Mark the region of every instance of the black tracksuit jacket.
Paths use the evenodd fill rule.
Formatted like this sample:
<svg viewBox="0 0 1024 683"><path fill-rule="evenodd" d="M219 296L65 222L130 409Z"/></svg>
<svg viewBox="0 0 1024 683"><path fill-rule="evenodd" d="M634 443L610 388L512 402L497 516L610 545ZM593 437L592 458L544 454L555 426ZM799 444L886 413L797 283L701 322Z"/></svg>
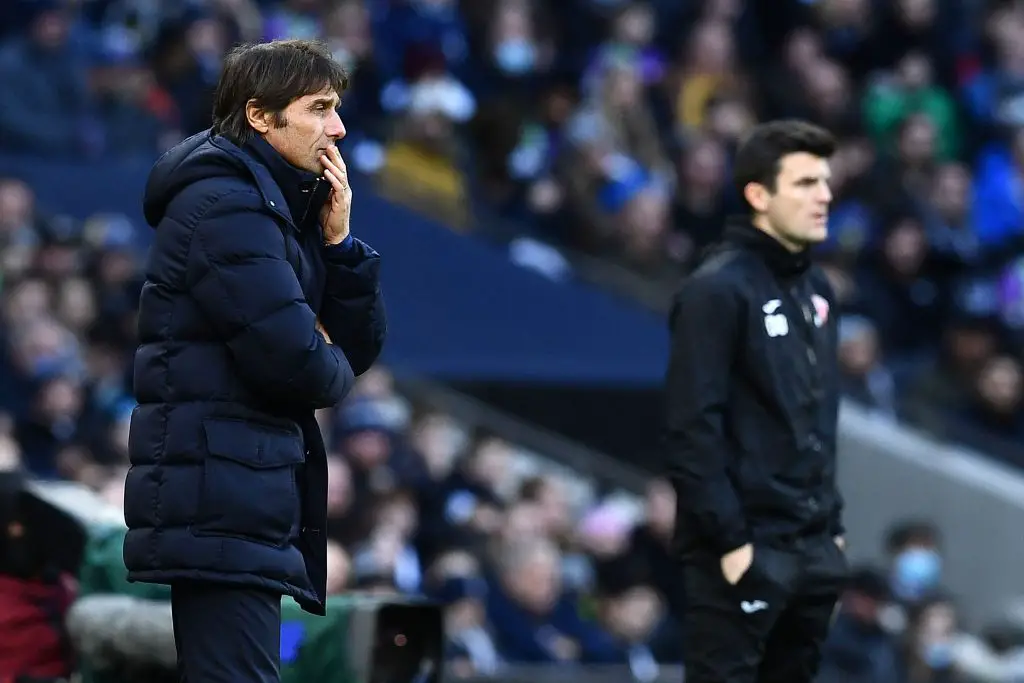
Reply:
<svg viewBox="0 0 1024 683"><path fill-rule="evenodd" d="M750 541L783 543L792 538L824 533L842 534L842 500L835 483L838 400L837 320L829 311L834 297L824 273L811 265L807 254L792 254L771 237L743 221L728 224L722 241L684 281L674 300L670 317L671 349L667 380L667 468L678 495L677 540L684 555L697 553L722 555Z"/></svg>

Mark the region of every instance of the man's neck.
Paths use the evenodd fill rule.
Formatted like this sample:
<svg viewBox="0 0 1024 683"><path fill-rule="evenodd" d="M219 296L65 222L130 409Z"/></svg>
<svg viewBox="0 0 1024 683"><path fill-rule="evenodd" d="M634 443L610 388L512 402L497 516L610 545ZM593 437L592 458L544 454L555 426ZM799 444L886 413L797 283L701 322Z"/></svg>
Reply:
<svg viewBox="0 0 1024 683"><path fill-rule="evenodd" d="M781 232L775 229L765 215L757 215L752 220L752 225L763 232L768 235L784 247L789 252L795 254L805 251L807 247L806 244L789 239L783 236Z"/></svg>

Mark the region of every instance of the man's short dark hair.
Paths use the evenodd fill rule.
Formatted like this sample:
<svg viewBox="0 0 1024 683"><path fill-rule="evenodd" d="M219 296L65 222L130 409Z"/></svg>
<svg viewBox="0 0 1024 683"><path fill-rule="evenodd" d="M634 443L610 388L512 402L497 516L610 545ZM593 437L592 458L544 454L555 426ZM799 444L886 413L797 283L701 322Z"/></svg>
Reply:
<svg viewBox="0 0 1024 683"><path fill-rule="evenodd" d="M330 88L340 95L348 86L348 76L344 68L335 61L327 45L321 41L301 40L282 40L263 43L242 45L232 49L226 57L218 85L214 94L213 133L225 136L237 144L247 143L256 134L246 119L246 105L254 99L261 108L275 115L274 126L286 125L281 113L293 101L304 96L318 93Z"/></svg>
<svg viewBox="0 0 1024 683"><path fill-rule="evenodd" d="M771 192L775 191L777 178L783 157L795 153L806 153L827 159L835 153L837 144L831 133L816 125L801 120L778 120L755 126L740 144L737 151L734 166L734 183L740 197L744 197L744 189L748 183L758 183L764 186Z"/></svg>
<svg viewBox="0 0 1024 683"><path fill-rule="evenodd" d="M886 534L885 547L888 554L893 555L911 546L939 546L941 542L941 532L934 524L926 520L911 519L902 521L890 527Z"/></svg>

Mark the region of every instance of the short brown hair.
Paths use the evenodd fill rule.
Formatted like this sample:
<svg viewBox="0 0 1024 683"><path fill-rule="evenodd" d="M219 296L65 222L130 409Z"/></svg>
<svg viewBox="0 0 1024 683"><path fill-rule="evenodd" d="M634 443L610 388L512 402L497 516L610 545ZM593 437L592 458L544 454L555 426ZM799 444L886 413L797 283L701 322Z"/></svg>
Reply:
<svg viewBox="0 0 1024 683"><path fill-rule="evenodd" d="M759 183L770 191L774 193L782 159L790 154L804 152L818 157L829 158L835 154L837 144L835 138L825 129L805 121L791 119L773 121L755 126L740 144L736 153L733 176L736 190L744 198L744 189L748 183Z"/></svg>
<svg viewBox="0 0 1024 683"><path fill-rule="evenodd" d="M247 143L256 134L246 119L247 102L254 100L267 111L277 115L296 99L331 88L339 94L348 87L348 75L343 67L334 60L330 50L324 42L307 40L282 40L271 42L241 45L231 50L227 56L214 95L213 122L212 133L227 137L237 144Z"/></svg>

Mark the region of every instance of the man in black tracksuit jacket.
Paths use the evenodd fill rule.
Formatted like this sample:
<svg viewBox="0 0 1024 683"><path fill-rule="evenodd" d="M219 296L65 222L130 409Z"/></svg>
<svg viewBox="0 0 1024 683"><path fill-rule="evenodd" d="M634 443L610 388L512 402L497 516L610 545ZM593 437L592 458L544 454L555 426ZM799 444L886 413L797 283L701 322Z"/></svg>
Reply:
<svg viewBox="0 0 1024 683"><path fill-rule="evenodd" d="M672 348L667 376L668 470L678 496L677 542L681 552L688 604L684 615L686 683L809 683L814 677L847 566L843 551L842 500L835 483L838 398L836 319L830 312L833 296L824 274L811 265L807 249L827 236L829 160L835 145L828 132L799 121L778 121L756 127L736 153L735 182L752 213L727 224L721 244L711 250L678 291L671 314Z"/></svg>

